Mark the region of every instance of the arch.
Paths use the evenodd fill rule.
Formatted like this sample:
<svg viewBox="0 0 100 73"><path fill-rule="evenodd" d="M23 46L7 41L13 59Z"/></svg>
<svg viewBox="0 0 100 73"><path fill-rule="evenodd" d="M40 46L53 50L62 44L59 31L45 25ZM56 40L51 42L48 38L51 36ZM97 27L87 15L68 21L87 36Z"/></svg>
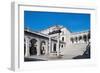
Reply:
<svg viewBox="0 0 100 73"><path fill-rule="evenodd" d="M85 43L87 40L87 36L85 35L83 35L83 39Z"/></svg>
<svg viewBox="0 0 100 73"><path fill-rule="evenodd" d="M71 36L70 40L73 44L74 42L74 38L72 37Z"/></svg>
<svg viewBox="0 0 100 73"><path fill-rule="evenodd" d="M82 40L82 36L79 36L79 41Z"/></svg>
<svg viewBox="0 0 100 73"><path fill-rule="evenodd" d="M31 39L30 42L30 50L29 48L30 55L36 55L37 53L37 40L35 39Z"/></svg>

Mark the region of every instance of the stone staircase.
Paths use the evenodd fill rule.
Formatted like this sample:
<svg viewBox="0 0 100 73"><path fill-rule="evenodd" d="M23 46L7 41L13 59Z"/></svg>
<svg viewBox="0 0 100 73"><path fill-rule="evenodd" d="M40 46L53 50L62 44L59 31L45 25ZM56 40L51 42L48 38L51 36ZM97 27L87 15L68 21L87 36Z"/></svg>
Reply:
<svg viewBox="0 0 100 73"><path fill-rule="evenodd" d="M61 54L64 55L68 55L72 57L79 56L77 55L82 55L86 49L87 43L78 43L76 44L69 44L66 49L63 49Z"/></svg>

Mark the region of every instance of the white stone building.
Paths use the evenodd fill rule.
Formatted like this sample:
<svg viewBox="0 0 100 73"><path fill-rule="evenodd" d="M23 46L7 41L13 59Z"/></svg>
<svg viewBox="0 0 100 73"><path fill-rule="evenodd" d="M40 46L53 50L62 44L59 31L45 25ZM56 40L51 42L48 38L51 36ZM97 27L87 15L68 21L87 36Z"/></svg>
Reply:
<svg viewBox="0 0 100 73"><path fill-rule="evenodd" d="M71 58L78 55L82 55L86 49L87 44L88 45L90 38L90 32L88 31L78 32L74 33L70 32L67 28L64 27L59 25L55 25L55 26L50 27L46 29L42 30L38 32L27 30L25 28L24 35L25 33L24 40L24 44L25 42L24 49L25 47L24 53L26 58L27 57L35 55L47 55L52 56L50 55L54 56L54 55L58 56L62 55L60 56L65 56L70 55Z"/></svg>

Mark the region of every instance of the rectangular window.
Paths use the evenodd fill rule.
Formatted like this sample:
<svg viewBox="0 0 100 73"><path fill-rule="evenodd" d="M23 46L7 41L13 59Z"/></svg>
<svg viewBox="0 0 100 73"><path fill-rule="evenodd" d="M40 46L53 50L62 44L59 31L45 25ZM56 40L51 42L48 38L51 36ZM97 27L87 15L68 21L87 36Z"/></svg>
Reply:
<svg viewBox="0 0 100 73"><path fill-rule="evenodd" d="M62 41L64 41L64 37L62 37Z"/></svg>

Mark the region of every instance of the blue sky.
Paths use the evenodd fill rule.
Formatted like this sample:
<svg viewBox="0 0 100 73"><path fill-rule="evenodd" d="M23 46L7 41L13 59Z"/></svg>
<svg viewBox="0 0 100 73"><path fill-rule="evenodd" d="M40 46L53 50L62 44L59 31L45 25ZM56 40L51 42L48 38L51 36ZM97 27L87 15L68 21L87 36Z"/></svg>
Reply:
<svg viewBox="0 0 100 73"><path fill-rule="evenodd" d="M74 32L78 32L88 30L90 30L90 14L86 14L72 13L68 13L54 12L46 12L32 11L24 11L24 24L25 28L28 28L35 31L39 31L47 28L54 25L62 25L68 29L69 31Z"/></svg>

